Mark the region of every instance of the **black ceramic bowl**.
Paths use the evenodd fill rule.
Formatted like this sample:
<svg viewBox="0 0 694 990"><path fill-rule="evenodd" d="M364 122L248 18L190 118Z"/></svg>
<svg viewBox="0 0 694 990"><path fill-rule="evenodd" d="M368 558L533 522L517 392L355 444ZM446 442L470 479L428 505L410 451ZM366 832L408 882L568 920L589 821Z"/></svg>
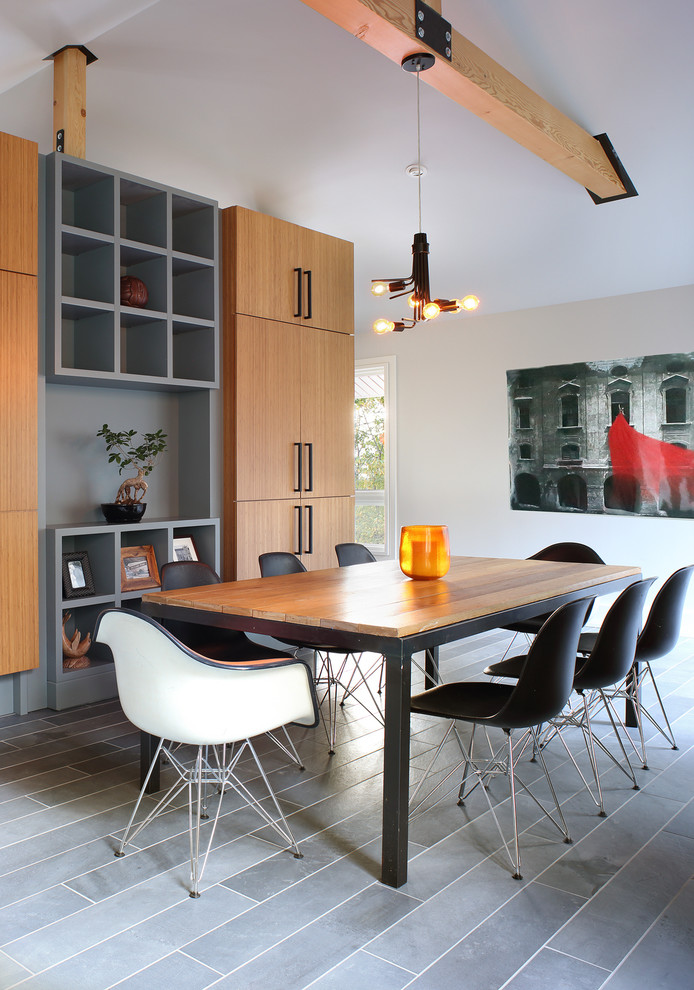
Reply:
<svg viewBox="0 0 694 990"><path fill-rule="evenodd" d="M145 512L147 503L140 502L135 504L102 503L101 508L103 514L107 522L111 524L122 524L139 522L142 518Z"/></svg>

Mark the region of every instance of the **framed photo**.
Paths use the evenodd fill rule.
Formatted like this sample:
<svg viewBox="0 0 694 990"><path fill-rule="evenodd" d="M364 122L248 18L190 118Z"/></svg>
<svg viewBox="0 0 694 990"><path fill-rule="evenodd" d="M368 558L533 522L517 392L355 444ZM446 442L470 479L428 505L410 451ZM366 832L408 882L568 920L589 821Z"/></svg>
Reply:
<svg viewBox="0 0 694 990"><path fill-rule="evenodd" d="M121 591L131 591L159 587L160 583L156 559L153 546L121 547Z"/></svg>
<svg viewBox="0 0 694 990"><path fill-rule="evenodd" d="M198 561L199 557L195 543L192 536L173 537L173 559L176 561Z"/></svg>
<svg viewBox="0 0 694 990"><path fill-rule="evenodd" d="M93 579L87 552L83 551L62 553L62 566L63 594L65 599L72 599L93 596L95 592Z"/></svg>

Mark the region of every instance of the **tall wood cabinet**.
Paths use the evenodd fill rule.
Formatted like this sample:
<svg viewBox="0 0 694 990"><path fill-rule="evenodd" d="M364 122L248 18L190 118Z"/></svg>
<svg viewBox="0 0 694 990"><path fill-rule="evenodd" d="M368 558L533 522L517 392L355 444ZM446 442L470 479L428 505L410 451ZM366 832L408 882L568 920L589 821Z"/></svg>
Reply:
<svg viewBox="0 0 694 990"><path fill-rule="evenodd" d="M36 143L0 133L0 465L0 624L4 646L0 654L0 675L32 669L39 665L38 628L37 446L38 442L37 345L38 334L37 299L38 169L38 148Z"/></svg>
<svg viewBox="0 0 694 990"><path fill-rule="evenodd" d="M353 539L354 517L353 430L354 364L353 318L353 245L241 207L222 210L224 455L224 572L227 579L258 577L258 554L281 549L296 553L310 570L335 565L334 544Z"/></svg>

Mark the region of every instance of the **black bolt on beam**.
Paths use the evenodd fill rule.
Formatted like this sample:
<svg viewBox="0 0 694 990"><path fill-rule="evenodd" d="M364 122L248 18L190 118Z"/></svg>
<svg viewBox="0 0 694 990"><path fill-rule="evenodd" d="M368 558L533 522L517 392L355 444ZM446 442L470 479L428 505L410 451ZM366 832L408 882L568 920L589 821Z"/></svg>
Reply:
<svg viewBox="0 0 694 990"><path fill-rule="evenodd" d="M415 31L417 38L444 58L451 62L452 54L452 32L451 23L446 20L435 10L420 0L415 0Z"/></svg>

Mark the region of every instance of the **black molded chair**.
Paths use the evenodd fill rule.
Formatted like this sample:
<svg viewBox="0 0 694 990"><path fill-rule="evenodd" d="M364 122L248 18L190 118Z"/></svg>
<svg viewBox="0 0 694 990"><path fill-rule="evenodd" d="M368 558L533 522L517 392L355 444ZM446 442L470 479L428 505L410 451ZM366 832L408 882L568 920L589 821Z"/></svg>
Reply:
<svg viewBox="0 0 694 990"><path fill-rule="evenodd" d="M572 563L587 563L604 564L605 562L591 547L585 544L574 542L562 542L547 546L526 559L533 560L541 560ZM533 617L502 627L510 631L524 633L528 635L535 635L539 630L548 617L548 613L544 615ZM586 621L590 613L590 608L586 616Z"/></svg>
<svg viewBox="0 0 694 990"><path fill-rule="evenodd" d="M343 543L335 545L335 550L339 567L350 566L364 563L375 562L376 558L372 552L364 545L360 543Z"/></svg>
<svg viewBox="0 0 694 990"><path fill-rule="evenodd" d="M339 567L343 567L375 562L376 558L369 548L360 543L343 543L334 545ZM382 694L385 662L384 657L379 657L366 673L365 677L368 678L379 668L379 675L378 694ZM347 697L352 693L350 686L357 671L355 667L340 705L343 706Z"/></svg>
<svg viewBox="0 0 694 990"><path fill-rule="evenodd" d="M283 551L275 551L261 554L258 559L262 577L268 577L284 575L295 573L304 573L307 569L294 553Z"/></svg>
<svg viewBox="0 0 694 990"><path fill-rule="evenodd" d="M513 878L522 879L515 794L517 784L523 788L564 837L565 842L571 841L537 738L538 727L558 714L566 704L572 689L578 640L590 601L584 599L559 607L546 621L534 640L515 685L487 682L453 682L440 685L412 697L410 706L413 713L453 720L409 802L414 815L423 806L429 797L460 768L464 768L457 802L463 805L468 778L472 775L476 779L468 794L479 784L486 797L504 846L514 869ZM469 745L462 743L463 759L452 769L414 806L415 800L423 782L431 771L457 721L470 722L473 727ZM556 817L539 800L517 774L517 759L531 740L535 746L552 795ZM514 828L514 857L504 836L487 790L490 778L499 773L507 774L509 780ZM479 759L473 752L475 729L478 725L485 728L498 727L504 731L506 742L485 759ZM513 737L514 730L522 730L518 740Z"/></svg>
<svg viewBox="0 0 694 990"><path fill-rule="evenodd" d="M654 599L636 646L635 665L622 684L608 695L614 700L623 700L633 706L640 737L641 752L637 754L645 770L649 767L643 730L644 717L668 742L675 751L678 747L656 681L651 662L667 655L673 650L679 640L684 603L694 568L694 564L676 570L663 583ZM650 679L664 724L660 724L643 704L642 689L646 678ZM579 650L590 652L594 647L595 633L584 633L579 642Z"/></svg>
<svg viewBox="0 0 694 990"><path fill-rule="evenodd" d="M576 660L573 688L581 697L580 705L567 710L551 720L548 731L543 740L544 745L557 734L598 808L601 816L605 815L604 805L595 751L595 745L631 780L634 789L639 789L635 774L628 757L619 729L629 738L627 729L613 705L609 690L624 681L633 664L646 596L655 579L651 578L634 582L620 594L608 611L598 632L592 640L592 648L588 656L579 656ZM593 794L561 733L565 727L578 727L582 732L591 765L597 796ZM616 758L594 731L590 716L600 704L604 707L620 748L625 765ZM484 672L494 676L518 677L522 674L525 657L519 656L491 665ZM578 646L581 651L581 635Z"/></svg>
<svg viewBox="0 0 694 990"><path fill-rule="evenodd" d="M178 640L190 649L206 657L220 662L241 663L284 661L295 658L293 652L280 650L257 643L241 631L222 629L195 623L172 620L167 620L161 624ZM171 561L162 566L160 576L162 591L218 584L221 580L218 574L206 563L198 561ZM287 730L283 727L285 742L280 741L274 733L268 732L268 736L289 759L303 770L304 765Z"/></svg>
<svg viewBox="0 0 694 990"><path fill-rule="evenodd" d="M293 653L262 645L249 638L244 632L224 629L188 622L168 620L163 624L176 638L190 648L211 658L222 661L239 661L248 662L254 660L285 659L293 657ZM160 575L162 591L217 584L221 581L219 575L207 563L196 561L171 561L162 566Z"/></svg>
<svg viewBox="0 0 694 990"><path fill-rule="evenodd" d="M343 680L348 669L349 661L353 662L357 676L364 684L374 706L374 711L358 697L352 694L356 701L370 714L375 715L383 725L384 718L379 704L363 674L360 665L360 654L327 645L308 644L300 641L286 640L287 644L302 648L313 650L320 660L316 681L325 685L325 690L320 702L328 701L328 719L322 718L328 740L330 756L334 754L336 734L337 699L338 687L343 689L343 700L348 693L352 693L349 689L354 673L347 680ZM283 551L265 552L258 557L262 578L306 572L305 566L294 553Z"/></svg>

